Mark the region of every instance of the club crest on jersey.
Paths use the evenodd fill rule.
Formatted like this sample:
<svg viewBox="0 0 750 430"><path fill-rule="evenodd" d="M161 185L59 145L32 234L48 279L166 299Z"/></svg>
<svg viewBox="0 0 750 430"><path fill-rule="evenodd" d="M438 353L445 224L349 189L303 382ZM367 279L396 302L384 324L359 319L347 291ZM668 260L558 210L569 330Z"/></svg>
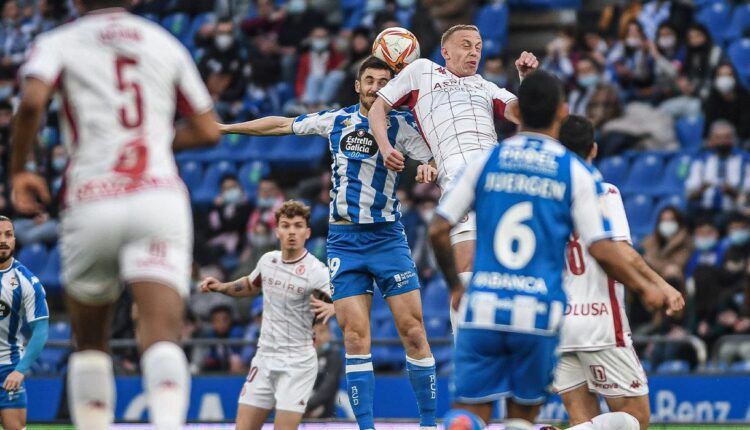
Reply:
<svg viewBox="0 0 750 430"><path fill-rule="evenodd" d="M20 283L16 275L12 276L9 282L11 289L14 289L20 285Z"/></svg>
<svg viewBox="0 0 750 430"><path fill-rule="evenodd" d="M364 129L358 129L342 137L340 143L340 150L348 159L360 160L372 157L377 153L378 149L377 145L373 136Z"/></svg>
<svg viewBox="0 0 750 430"><path fill-rule="evenodd" d="M11 306L7 303L4 301L0 300L0 319L2 319L6 317L10 314L11 310Z"/></svg>
<svg viewBox="0 0 750 430"><path fill-rule="evenodd" d="M306 270L306 269L304 265L300 265L295 268L295 273L299 276L303 276Z"/></svg>

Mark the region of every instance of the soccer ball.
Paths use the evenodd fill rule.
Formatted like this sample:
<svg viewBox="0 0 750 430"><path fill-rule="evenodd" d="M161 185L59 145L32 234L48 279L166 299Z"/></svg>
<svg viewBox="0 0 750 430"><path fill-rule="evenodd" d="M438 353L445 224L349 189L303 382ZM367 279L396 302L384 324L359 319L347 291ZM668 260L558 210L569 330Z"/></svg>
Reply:
<svg viewBox="0 0 750 430"><path fill-rule="evenodd" d="M420 48L417 40L413 33L406 29L398 27L393 27L383 30L375 39L372 49L373 56L382 60L397 73L401 71L407 65L420 57Z"/></svg>

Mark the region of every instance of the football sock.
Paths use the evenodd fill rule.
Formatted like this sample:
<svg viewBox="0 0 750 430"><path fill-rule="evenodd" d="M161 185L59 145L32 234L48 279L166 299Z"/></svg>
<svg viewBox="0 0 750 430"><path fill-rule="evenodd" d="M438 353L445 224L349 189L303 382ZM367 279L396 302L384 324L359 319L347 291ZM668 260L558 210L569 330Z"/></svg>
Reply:
<svg viewBox="0 0 750 430"><path fill-rule="evenodd" d="M374 394L374 375L371 354L363 355L352 355L346 354L346 376L348 397L353 410L360 430L374 430L373 402Z"/></svg>
<svg viewBox="0 0 750 430"><path fill-rule="evenodd" d="M431 356L423 359L414 359L407 356L406 359L409 378L412 388L416 397L420 416L420 427L436 427L436 411L437 401L436 370L434 357Z"/></svg>
<svg viewBox="0 0 750 430"><path fill-rule="evenodd" d="M569 430L640 430L640 425L637 419L633 416L624 412L614 412L598 415L589 421L569 428Z"/></svg>
<svg viewBox="0 0 750 430"><path fill-rule="evenodd" d="M190 377L187 360L183 351L179 346L171 342L162 341L154 344L143 353L141 361L144 389L147 395L150 416L150 420L156 430L179 430L185 425L190 389Z"/></svg>
<svg viewBox="0 0 750 430"><path fill-rule="evenodd" d="M485 424L481 418L471 412L461 409L452 409L444 416L444 430L480 430L485 428Z"/></svg>
<svg viewBox="0 0 750 430"><path fill-rule="evenodd" d="M115 387L111 357L104 352L92 350L86 350L70 354L67 388L72 420L76 428L91 430L107 430L113 421L115 398Z"/></svg>
<svg viewBox="0 0 750 430"><path fill-rule="evenodd" d="M532 430L535 428L533 424L525 420L521 419L509 419L505 421L505 430Z"/></svg>

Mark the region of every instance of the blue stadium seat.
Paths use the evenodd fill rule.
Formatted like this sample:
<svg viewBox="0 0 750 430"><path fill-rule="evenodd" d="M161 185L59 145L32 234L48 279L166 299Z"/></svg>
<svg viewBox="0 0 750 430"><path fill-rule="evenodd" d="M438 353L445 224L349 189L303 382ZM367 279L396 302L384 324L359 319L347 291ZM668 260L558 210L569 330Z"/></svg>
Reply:
<svg viewBox="0 0 750 430"><path fill-rule="evenodd" d="M236 174L236 167L232 162L226 161L219 161L208 166L205 173L200 187L193 191L192 198L193 202L198 205L207 205L218 195L221 179L228 174Z"/></svg>
<svg viewBox="0 0 750 430"><path fill-rule="evenodd" d="M438 314L434 314L430 316L424 316L424 322L428 339L451 337L451 332L449 316L446 308L444 305L443 313L442 315Z"/></svg>
<svg viewBox="0 0 750 430"><path fill-rule="evenodd" d="M739 76L739 80L740 80L745 89L750 89L750 38L745 38L734 41L727 50L727 54Z"/></svg>
<svg viewBox="0 0 750 430"><path fill-rule="evenodd" d="M624 204L627 218L628 218L633 236L641 237L651 232L653 228L653 200L651 196L640 194L636 194L624 198Z"/></svg>
<svg viewBox="0 0 750 430"><path fill-rule="evenodd" d="M750 3L744 3L736 6L732 14L731 23L725 34L726 40L731 41L739 39L743 36L743 32L750 26Z"/></svg>
<svg viewBox="0 0 750 430"><path fill-rule="evenodd" d="M581 6L581 0L510 0L509 3L511 7L531 9L579 9Z"/></svg>
<svg viewBox="0 0 750 430"><path fill-rule="evenodd" d="M698 11L695 16L696 21L706 26L713 39L718 44L722 44L725 39L727 31L730 25L732 9L727 0L713 0Z"/></svg>
<svg viewBox="0 0 750 430"><path fill-rule="evenodd" d="M695 153L700 151L703 145L703 136L704 122L705 120L703 116L699 116L695 117L683 117L677 120L675 124L675 130L681 146L684 151Z"/></svg>
<svg viewBox="0 0 750 430"><path fill-rule="evenodd" d="M475 23L478 27L484 43L483 50L483 55L490 56L499 55L506 44L507 40L508 19L509 15L508 6L503 2L495 2L486 5L480 8L475 17Z"/></svg>
<svg viewBox="0 0 750 430"><path fill-rule="evenodd" d="M405 355L401 345L379 345L372 348L373 363L376 368L381 369L401 370L405 364ZM392 319L387 319L377 331L373 337L383 339L399 339L398 333Z"/></svg>
<svg viewBox="0 0 750 430"><path fill-rule="evenodd" d="M446 314L449 301L449 293L448 288L445 282L442 278L437 278L427 283L427 284L422 291L422 303L425 315L444 315Z"/></svg>
<svg viewBox="0 0 750 430"><path fill-rule="evenodd" d="M730 364L729 369L727 369L731 372L742 373L750 373L750 361L741 361Z"/></svg>
<svg viewBox="0 0 750 430"><path fill-rule="evenodd" d="M186 38L190 29L190 17L185 13L175 13L167 16L162 20L161 25L181 41Z"/></svg>
<svg viewBox="0 0 750 430"><path fill-rule="evenodd" d="M439 373L445 373L446 370L452 374L453 348L447 345L442 345L431 348L436 364Z"/></svg>
<svg viewBox="0 0 750 430"><path fill-rule="evenodd" d="M189 161L195 161L205 163L212 161L212 152L214 149L212 146L207 148L200 148L187 150L183 150L179 151L175 154L175 158L178 163Z"/></svg>
<svg viewBox="0 0 750 430"><path fill-rule="evenodd" d="M645 360L640 360L641 364L641 366L646 373L650 373L652 369L652 365L650 361L643 359Z"/></svg>
<svg viewBox="0 0 750 430"><path fill-rule="evenodd" d="M255 161L250 161L243 164L239 170L238 177L240 184L247 194L254 194L260 181L270 173L270 168L267 163L257 160Z"/></svg>
<svg viewBox="0 0 750 430"><path fill-rule="evenodd" d="M182 179L190 191L197 190L201 185L203 174L203 169L201 163L194 161L187 161L179 164L179 171Z"/></svg>
<svg viewBox="0 0 750 430"><path fill-rule="evenodd" d="M69 348L55 348L48 346L43 349L39 357L34 370L38 373L55 373L61 370L62 366L65 364L65 360L69 352ZM50 324L48 340L70 340L71 336L71 327L67 322L61 321Z"/></svg>
<svg viewBox="0 0 750 430"><path fill-rule="evenodd" d="M47 262L41 272L36 274L45 289L48 293L52 292L57 293L61 290L62 284L60 276L61 274L61 270L60 251L58 246L55 246L48 254Z"/></svg>
<svg viewBox="0 0 750 430"><path fill-rule="evenodd" d="M684 360L669 360L663 362L656 367L656 373L665 374L671 374L690 373L690 366L688 362Z"/></svg>
<svg viewBox="0 0 750 430"><path fill-rule="evenodd" d="M287 167L316 168L325 152L326 144L326 140L319 137L302 137L294 135L279 137L271 149L267 159L273 164Z"/></svg>
<svg viewBox="0 0 750 430"><path fill-rule="evenodd" d="M657 194L657 189L653 184L658 184L662 177L664 165L664 156L660 153L647 152L641 153L635 157L631 165L627 179L621 188L621 192L626 194L635 193L640 193L652 195Z"/></svg>
<svg viewBox="0 0 750 430"><path fill-rule="evenodd" d="M35 243L23 247L17 254L17 259L33 273L38 276L42 273L47 263L48 257L48 252L45 246L39 243Z"/></svg>
<svg viewBox="0 0 750 430"><path fill-rule="evenodd" d="M673 206L683 211L687 208L686 202L684 194L674 194L672 195L664 196L658 200L654 206L654 221L656 219L661 210L667 206Z"/></svg>
<svg viewBox="0 0 750 430"><path fill-rule="evenodd" d="M692 157L686 154L680 154L668 160L661 176L661 180L654 189L658 195L682 195L684 192L684 182L688 176Z"/></svg>
<svg viewBox="0 0 750 430"><path fill-rule="evenodd" d="M185 38L184 42L188 48L192 49L195 44L194 37L200 29L204 24L211 23L216 21L216 17L214 13L210 12L207 12L196 15L191 22Z"/></svg>
<svg viewBox="0 0 750 430"><path fill-rule="evenodd" d="M627 158L623 156L614 156L603 159L599 164L598 167L605 181L613 184L619 187L623 185L627 177L629 167L629 163Z"/></svg>
<svg viewBox="0 0 750 430"><path fill-rule="evenodd" d="M279 137L269 136L265 137L259 136L252 136L245 142L238 155L239 159L244 160L268 160L271 152L276 144L278 143Z"/></svg>

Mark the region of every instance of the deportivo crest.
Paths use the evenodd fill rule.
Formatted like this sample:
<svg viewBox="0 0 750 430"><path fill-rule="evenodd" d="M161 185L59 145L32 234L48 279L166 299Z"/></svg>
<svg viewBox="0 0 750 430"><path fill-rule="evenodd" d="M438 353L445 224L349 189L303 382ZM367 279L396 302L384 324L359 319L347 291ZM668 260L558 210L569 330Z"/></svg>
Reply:
<svg viewBox="0 0 750 430"><path fill-rule="evenodd" d="M377 153L378 148L374 138L368 131L362 128L352 132L341 138L340 145L340 150L346 157L351 159L360 160L372 157Z"/></svg>

